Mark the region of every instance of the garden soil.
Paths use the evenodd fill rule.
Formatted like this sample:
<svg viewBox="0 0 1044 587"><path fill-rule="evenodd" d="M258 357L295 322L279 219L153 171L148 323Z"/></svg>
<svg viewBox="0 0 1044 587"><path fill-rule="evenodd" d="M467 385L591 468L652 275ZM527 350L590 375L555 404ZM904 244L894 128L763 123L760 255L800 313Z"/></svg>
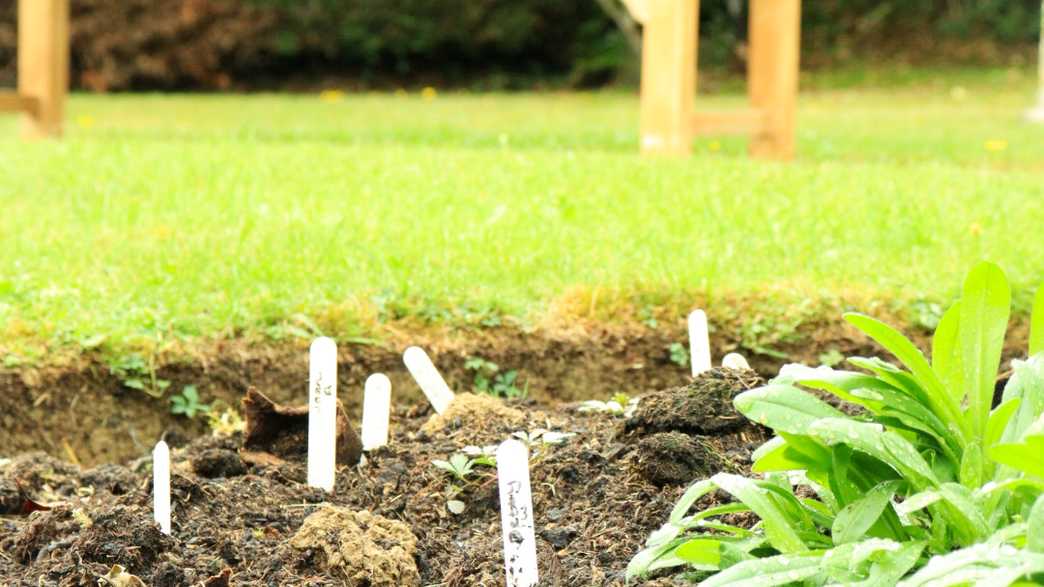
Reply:
<svg viewBox="0 0 1044 587"><path fill-rule="evenodd" d="M256 441L245 450L243 434L205 435L187 442L172 438L173 535L163 535L152 519L151 462L147 456L124 463L82 467L37 451L23 454L0 465L0 585L208 585L268 585L439 586L502 585L504 581L496 469L480 465L462 482L431 464L473 444L483 447L524 431L530 443L531 471L541 585L558 586L624 585L625 566L652 530L660 526L688 482L718 470L745 471L751 451L767 439L766 431L730 412L732 396L763 382L753 371L714 370L683 386L646 394L632 418L600 412L581 412L575 402L546 407L531 399L505 403L486 397L461 394L459 407L437 417L421 404L398 406L394 412L391 443L339 469L332 494L306 486L304 456ZM682 396L715 406L699 422L667 418ZM540 430L575 434L556 445L540 441ZM451 499L464 503L463 512L452 513L447 504ZM271 450L281 450L279 458L255 458ZM674 585L674 578L657 577L656 585Z"/></svg>

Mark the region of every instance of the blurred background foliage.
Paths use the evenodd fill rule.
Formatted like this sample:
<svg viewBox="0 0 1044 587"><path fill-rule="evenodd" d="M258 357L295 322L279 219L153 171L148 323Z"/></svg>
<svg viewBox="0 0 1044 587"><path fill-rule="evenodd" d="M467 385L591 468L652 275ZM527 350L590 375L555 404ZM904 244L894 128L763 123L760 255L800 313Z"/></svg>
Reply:
<svg viewBox="0 0 1044 587"><path fill-rule="evenodd" d="M73 84L93 92L135 89L295 89L333 83L355 87L465 86L480 89L532 88L541 86L582 87L633 82L637 57L623 30L606 9L619 0L72 0ZM1031 59L1040 21L1038 0L805 0L803 20L804 67L815 69L856 62L1018 65ZM701 9L701 63L715 71L740 71L744 64L744 44L747 3L742 0L704 0ZM0 0L0 85L14 84L15 0Z"/></svg>

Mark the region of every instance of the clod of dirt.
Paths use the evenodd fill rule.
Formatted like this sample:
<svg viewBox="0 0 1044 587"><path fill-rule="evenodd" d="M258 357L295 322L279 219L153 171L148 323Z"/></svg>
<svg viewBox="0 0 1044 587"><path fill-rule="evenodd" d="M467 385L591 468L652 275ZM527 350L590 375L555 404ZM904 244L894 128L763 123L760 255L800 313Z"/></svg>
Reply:
<svg viewBox="0 0 1044 587"><path fill-rule="evenodd" d="M24 498L20 490L13 480L0 478L0 515L11 515L21 513Z"/></svg>
<svg viewBox="0 0 1044 587"><path fill-rule="evenodd" d="M667 432L650 435L639 440L637 466L643 477L657 486L686 484L722 469L726 466L726 460L721 456L707 443L697 438L678 432Z"/></svg>
<svg viewBox="0 0 1044 587"><path fill-rule="evenodd" d="M150 567L156 562L159 556L174 544L173 539L161 533L159 527L152 522L152 512L148 507L117 505L93 513L86 527L66 506L35 514L15 539L14 550L19 559L26 562L51 558L63 560L57 567L61 569L76 569L87 563L96 563L108 566L117 565L133 572Z"/></svg>
<svg viewBox="0 0 1044 587"><path fill-rule="evenodd" d="M708 371L695 378L691 384L652 393L642 398L635 413L625 424L626 431L635 431L642 435L651 433L676 431L691 434L715 435L735 430L743 426L746 420L733 406L733 399L741 392L763 385L764 381L754 371L718 368Z"/></svg>
<svg viewBox="0 0 1044 587"><path fill-rule="evenodd" d="M503 437L505 432L516 431L526 423L526 415L519 410L507 406L501 401L491 396L463 393L458 394L442 414L435 414L421 427L421 431L428 435L451 434L460 431L467 437L460 439L467 442L478 443L490 442Z"/></svg>
<svg viewBox="0 0 1044 587"><path fill-rule="evenodd" d="M244 451L268 453L280 459L299 461L307 458L308 406L284 406L276 403L254 388L249 388L242 402L246 425L243 444ZM336 418L337 442L337 463L344 465L353 465L359 462L362 452L361 440L350 423L343 406L338 399Z"/></svg>
<svg viewBox="0 0 1044 587"><path fill-rule="evenodd" d="M348 585L364 585L375 587L419 586L421 581L415 558L417 540L407 525L366 511L353 511L346 508L327 505L306 518L301 527L291 539L289 544L295 549L321 553L320 564L333 575L345 577Z"/></svg>
<svg viewBox="0 0 1044 587"><path fill-rule="evenodd" d="M119 565L113 565L107 574L98 581L99 586L120 587L146 587L146 584L138 577L127 572L125 568Z"/></svg>
<svg viewBox="0 0 1044 587"><path fill-rule="evenodd" d="M247 469L245 464L237 453L231 450L218 448L204 449L191 460L192 471L203 478L220 478L231 477L245 474Z"/></svg>

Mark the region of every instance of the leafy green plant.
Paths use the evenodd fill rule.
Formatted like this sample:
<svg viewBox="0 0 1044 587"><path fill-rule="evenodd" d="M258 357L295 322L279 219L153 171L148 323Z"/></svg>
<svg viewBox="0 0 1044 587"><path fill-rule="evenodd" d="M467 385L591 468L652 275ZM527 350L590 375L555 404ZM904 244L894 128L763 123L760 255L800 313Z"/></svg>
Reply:
<svg viewBox="0 0 1044 587"><path fill-rule="evenodd" d="M496 462L494 458L484 454L470 459L466 454L460 453L455 453L447 460L436 459L432 461L432 465L448 473L456 480L462 482L468 481L468 477L474 472L476 466L496 466Z"/></svg>
<svg viewBox="0 0 1044 587"><path fill-rule="evenodd" d="M452 454L448 460L435 459L431 462L433 466L448 473L453 479L452 483L448 484L445 491L447 508L451 513L458 515L464 512L467 506L465 502L457 498L462 494L478 466L495 467L497 462L494 456L496 447L480 447L470 446L465 448L465 452ZM468 453L475 455L469 458Z"/></svg>
<svg viewBox="0 0 1044 587"><path fill-rule="evenodd" d="M673 363L683 367L687 366L689 362L689 353L687 349L683 344L675 342L675 343L670 344L668 348L670 359Z"/></svg>
<svg viewBox="0 0 1044 587"><path fill-rule="evenodd" d="M498 364L479 357L471 357L465 363L465 368L475 372L474 381L475 390L479 393L510 399L525 398L528 394L528 388L521 388L517 387L518 370L501 371Z"/></svg>
<svg viewBox="0 0 1044 587"><path fill-rule="evenodd" d="M666 524L653 534L628 566L628 576L640 576L661 568L686 565L705 578L703 586L796 584L921 585L1007 584L1044 572L1044 541L1040 524L1044 519L1044 468L1039 464L1044 444L1044 353L1032 344L1033 357L1014 363L1014 372L996 409L991 403L1010 309L1010 290L1004 274L996 265L980 263L967 275L961 299L942 315L933 340L931 362L902 334L869 316L849 313L845 318L897 357L901 367L877 358L848 358L861 372L788 365L769 385L740 394L734 404L747 418L771 428L777 435L755 452L753 470L764 475L757 479L722 473L693 484L675 506ZM845 413L802 388L822 391L861 408L855 416ZM737 500L690 513L702 498L720 489ZM729 523L728 514L751 512L759 521L751 528ZM1035 329L1042 321L1039 305L1033 317Z"/></svg>
<svg viewBox="0 0 1044 587"><path fill-rule="evenodd" d="M129 354L111 358L107 363L107 367L112 375L119 379L125 387L142 391L153 397L160 398L170 385L170 381L158 378L153 361L146 361L140 354Z"/></svg>
<svg viewBox="0 0 1044 587"><path fill-rule="evenodd" d="M194 385L186 385L183 389L181 395L176 395L170 398L171 404L171 413L177 415L183 415L190 419L195 418L197 414L208 414L211 410L211 405L200 403L197 387Z"/></svg>

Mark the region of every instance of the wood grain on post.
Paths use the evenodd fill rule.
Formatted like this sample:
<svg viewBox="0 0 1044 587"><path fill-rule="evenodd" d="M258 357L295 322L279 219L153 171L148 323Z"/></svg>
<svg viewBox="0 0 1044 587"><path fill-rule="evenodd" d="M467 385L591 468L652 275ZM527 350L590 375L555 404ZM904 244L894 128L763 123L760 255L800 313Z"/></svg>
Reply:
<svg viewBox="0 0 1044 587"><path fill-rule="evenodd" d="M748 88L752 105L763 112L764 122L762 129L751 138L750 149L751 156L778 159L789 159L794 156L800 44L800 0L752 0L750 7L749 36L750 51Z"/></svg>
<svg viewBox="0 0 1044 587"><path fill-rule="evenodd" d="M23 135L28 138L56 137L61 135L64 113L64 103L68 91L69 49L69 0L19 0L18 7L18 94L35 102L35 109L25 111L24 117Z"/></svg>
<svg viewBox="0 0 1044 587"><path fill-rule="evenodd" d="M643 35L640 118L641 149L643 153L686 155L691 151L691 129L697 72L698 24L699 0L646 0L645 5L647 12Z"/></svg>

